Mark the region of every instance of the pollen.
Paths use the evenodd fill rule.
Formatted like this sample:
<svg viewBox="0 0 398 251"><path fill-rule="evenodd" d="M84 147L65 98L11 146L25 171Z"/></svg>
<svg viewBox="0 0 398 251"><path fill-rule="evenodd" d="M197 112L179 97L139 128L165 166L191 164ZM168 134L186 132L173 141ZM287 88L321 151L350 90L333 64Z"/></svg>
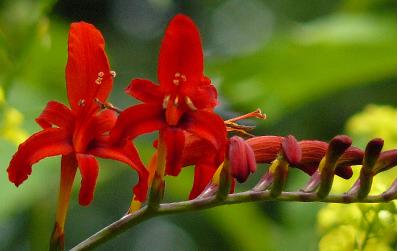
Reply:
<svg viewBox="0 0 398 251"><path fill-rule="evenodd" d="M174 75L173 84L177 85L178 86L181 82L185 82L187 81L187 77L183 74L179 73L181 72L176 72Z"/></svg>
<svg viewBox="0 0 398 251"><path fill-rule="evenodd" d="M178 106L179 101L179 97L177 97L179 96L175 97L173 104L174 102L174 106Z"/></svg>
<svg viewBox="0 0 398 251"><path fill-rule="evenodd" d="M116 77L116 72L114 71L110 71L111 76L114 78Z"/></svg>
<svg viewBox="0 0 398 251"><path fill-rule="evenodd" d="M170 99L170 95L168 95L164 97L162 106L163 106L164 109L166 109L168 105Z"/></svg>
<svg viewBox="0 0 398 251"><path fill-rule="evenodd" d="M82 107L85 106L86 102L84 99L81 99L78 101L78 105Z"/></svg>
<svg viewBox="0 0 398 251"><path fill-rule="evenodd" d="M96 84L99 85L101 84L104 76L104 72L99 72L98 75L97 79L95 81Z"/></svg>
<svg viewBox="0 0 398 251"><path fill-rule="evenodd" d="M185 102L189 109L193 111L196 111L197 109L193 102L192 101L188 96L185 96Z"/></svg>

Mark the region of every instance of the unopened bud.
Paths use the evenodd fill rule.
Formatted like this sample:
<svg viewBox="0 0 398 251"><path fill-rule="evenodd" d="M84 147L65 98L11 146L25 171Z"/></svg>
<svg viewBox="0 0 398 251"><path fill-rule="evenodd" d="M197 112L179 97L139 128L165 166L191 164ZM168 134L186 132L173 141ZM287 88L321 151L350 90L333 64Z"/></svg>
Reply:
<svg viewBox="0 0 398 251"><path fill-rule="evenodd" d="M357 193L357 197L361 199L365 198L370 192L373 180L374 172L373 170L376 162L379 157L381 151L384 144L384 140L376 138L372 140L367 144L363 161L359 179L358 183L359 187ZM351 189L354 190L356 189Z"/></svg>
<svg viewBox="0 0 398 251"><path fill-rule="evenodd" d="M325 156L322 160L319 165L320 179L320 185L319 189L317 193L320 198L323 198L328 195L331 189L334 177L334 174L337 162L340 157L347 149L351 145L352 141L348 136L340 135L333 138L330 142Z"/></svg>
<svg viewBox="0 0 398 251"><path fill-rule="evenodd" d="M282 146L283 154L284 158L288 161L290 165L296 166L300 163L302 155L301 149L295 137L291 135L290 135L282 139Z"/></svg>
<svg viewBox="0 0 398 251"><path fill-rule="evenodd" d="M230 164L232 177L236 178L239 183L245 182L250 174L251 173L255 172L256 168L256 161L254 153L252 149L245 140L237 136L233 136L230 140L229 145L228 157Z"/></svg>
<svg viewBox="0 0 398 251"><path fill-rule="evenodd" d="M250 138L246 140L247 144L251 147L254 153L257 163L270 163L277 158L278 154L280 151L282 146L281 145L283 137L277 136L260 136L256 137Z"/></svg>
<svg viewBox="0 0 398 251"><path fill-rule="evenodd" d="M375 164L374 170L375 174L385 171L397 165L397 150L395 149L393 150L391 150L385 151L380 154L378 159Z"/></svg>

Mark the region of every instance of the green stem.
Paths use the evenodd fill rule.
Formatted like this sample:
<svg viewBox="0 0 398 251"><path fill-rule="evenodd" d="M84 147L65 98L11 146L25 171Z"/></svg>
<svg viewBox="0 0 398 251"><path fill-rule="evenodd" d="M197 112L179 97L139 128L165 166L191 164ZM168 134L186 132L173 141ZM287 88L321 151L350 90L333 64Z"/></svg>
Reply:
<svg viewBox="0 0 398 251"><path fill-rule="evenodd" d="M344 203L355 203L359 202L364 203L376 203L389 201L396 198L392 196L386 196L386 193L367 196L366 198L360 199L355 196L345 194L337 195L329 195L320 199L316 193L296 192L282 192L278 197L272 197L270 191L249 191L228 195L224 200L220 201L215 196L187 201L161 204L155 209L145 207L134 213L123 217L117 221L109 225L71 249L70 251L89 250L110 239L115 237L121 233L145 220L158 216L185 212L190 211L196 211L215 207L225 205L259 201L285 201L308 202ZM396 194L396 190L391 192Z"/></svg>

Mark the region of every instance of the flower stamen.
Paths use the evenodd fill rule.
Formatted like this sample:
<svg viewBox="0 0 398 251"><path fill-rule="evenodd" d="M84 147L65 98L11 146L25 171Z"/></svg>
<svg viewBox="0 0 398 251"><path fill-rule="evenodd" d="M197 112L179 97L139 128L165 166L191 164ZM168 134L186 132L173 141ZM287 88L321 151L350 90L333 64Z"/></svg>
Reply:
<svg viewBox="0 0 398 251"><path fill-rule="evenodd" d="M170 99L170 95L168 95L164 97L162 106L164 110L165 109L166 109L168 105Z"/></svg>
<svg viewBox="0 0 398 251"><path fill-rule="evenodd" d="M195 111L197 110L196 106L194 104L191 99L187 96L184 97L186 105L188 106L190 110Z"/></svg>

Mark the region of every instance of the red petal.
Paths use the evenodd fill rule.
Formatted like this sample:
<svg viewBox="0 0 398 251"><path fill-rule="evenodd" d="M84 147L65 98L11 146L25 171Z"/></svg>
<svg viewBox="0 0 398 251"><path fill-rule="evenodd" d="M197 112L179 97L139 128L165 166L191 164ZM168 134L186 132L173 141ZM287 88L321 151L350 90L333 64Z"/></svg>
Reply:
<svg viewBox="0 0 398 251"><path fill-rule="evenodd" d="M217 91L214 85L208 85L206 86L200 86L193 88L188 89L184 94L185 96L189 97L196 108L201 109L214 108L217 104Z"/></svg>
<svg viewBox="0 0 398 251"><path fill-rule="evenodd" d="M134 79L131 83L125 90L126 93L131 96L137 99L146 103L162 103L164 95L160 92L160 87L157 85L148 80L142 79Z"/></svg>
<svg viewBox="0 0 398 251"><path fill-rule="evenodd" d="M212 178L217 169L217 166L203 164L199 164L195 166L195 168L194 181L192 189L190 193L189 198L190 200L196 198L205 188Z"/></svg>
<svg viewBox="0 0 398 251"><path fill-rule="evenodd" d="M165 124L164 119L164 113L162 107L157 105L149 104L138 104L140 105L133 106L123 111L119 116L115 126L111 131L110 136L110 142L113 144L118 144L121 140L132 139L142 134L148 133L159 129Z"/></svg>
<svg viewBox="0 0 398 251"><path fill-rule="evenodd" d="M139 201L143 202L146 198L148 186L148 172L145 168L140 159L138 153L136 149L132 143L126 140L126 144L122 147L109 146L105 141L95 146L91 151L90 149L90 153L101 158L111 159L120 161L127 164L131 167L137 171L139 178L139 182L134 188L134 193Z"/></svg>
<svg viewBox="0 0 398 251"><path fill-rule="evenodd" d="M79 152L76 156L78 163L79 169L82 177L80 190L79 193L79 203L85 206L90 204L93 198L94 194L95 187L99 169L97 160L95 159L93 155L85 154L81 154Z"/></svg>
<svg viewBox="0 0 398 251"><path fill-rule="evenodd" d="M223 152L218 154L212 144L196 135L184 131L185 137L185 141L184 148L182 156L182 160L183 166L187 166L194 165L197 163L202 162L213 159L219 157L219 165L223 162L225 154Z"/></svg>
<svg viewBox="0 0 398 251"><path fill-rule="evenodd" d="M213 145L216 150L223 152L225 148L227 140L226 133L226 128L223 120L216 114L211 112L203 111L197 111L188 113L183 122L181 127L191 133L197 135L197 136L206 140Z"/></svg>
<svg viewBox="0 0 398 251"><path fill-rule="evenodd" d="M167 155L166 156L166 174L169 175L176 176L180 173L182 166L182 157L184 146L185 138L183 130L176 128L167 128L163 130L163 135L166 146Z"/></svg>
<svg viewBox="0 0 398 251"><path fill-rule="evenodd" d="M32 171L31 166L43 158L58 155L66 155L74 151L70 141L70 136L65 129L55 128L49 128L34 134L23 143L19 147L17 151L14 155L7 170L9 178L9 180L18 186L29 177Z"/></svg>
<svg viewBox="0 0 398 251"><path fill-rule="evenodd" d="M104 48L105 44L104 40L100 32L93 25L83 22L76 23L72 23L69 34L68 47L68 60L66 70L67 93L70 104L73 110L77 110L83 99L86 107L97 106L94 100L96 98L103 102L107 99L112 87L113 78L110 72L110 68L106 53ZM98 82L99 78L101 73L103 73L102 80Z"/></svg>
<svg viewBox="0 0 398 251"><path fill-rule="evenodd" d="M61 103L59 103L55 101L50 101L42 112L36 120L37 123L44 129L52 127L53 125L58 127L62 127L67 129L71 131L74 125L74 116L72 112L68 107Z"/></svg>
<svg viewBox="0 0 398 251"><path fill-rule="evenodd" d="M76 126L77 128L74 137L74 145L77 152L84 152L86 148L94 138L98 138L111 130L116 122L117 118L116 112L109 110L104 110L97 114L86 119L82 121L77 121L79 122Z"/></svg>
<svg viewBox="0 0 398 251"><path fill-rule="evenodd" d="M170 22L167 28L161 45L159 58L158 75L160 85L163 90L169 90L174 87L173 80L177 72L186 76L187 83L196 85L200 84L203 74L203 54L199 31L191 19L185 15L179 14L174 17Z"/></svg>

